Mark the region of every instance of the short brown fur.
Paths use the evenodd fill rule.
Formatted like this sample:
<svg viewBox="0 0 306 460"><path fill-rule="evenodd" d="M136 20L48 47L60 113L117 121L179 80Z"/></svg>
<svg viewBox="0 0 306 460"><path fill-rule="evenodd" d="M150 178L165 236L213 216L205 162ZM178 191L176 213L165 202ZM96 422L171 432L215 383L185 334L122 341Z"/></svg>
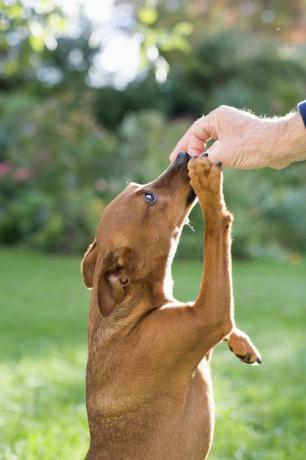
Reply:
<svg viewBox="0 0 306 460"><path fill-rule="evenodd" d="M234 326L231 262L231 233L232 218L224 203L222 188L222 172L204 157L190 160L187 168L188 158L180 156L158 180L144 186L131 184L107 208L101 220L95 240L86 252L82 264L84 282L92 291L89 319L88 358L86 385L88 418L90 431L90 445L86 460L203 460L207 456L212 442L214 423L214 409L209 360L213 347L222 340L228 340L230 349L244 361L252 364L260 361L260 355L248 337ZM171 265L183 226L193 204L191 184L199 200L206 222L204 243L205 249L204 274L196 301L185 304L174 299L172 294ZM147 194L153 192L158 201L151 205L146 202Z"/></svg>

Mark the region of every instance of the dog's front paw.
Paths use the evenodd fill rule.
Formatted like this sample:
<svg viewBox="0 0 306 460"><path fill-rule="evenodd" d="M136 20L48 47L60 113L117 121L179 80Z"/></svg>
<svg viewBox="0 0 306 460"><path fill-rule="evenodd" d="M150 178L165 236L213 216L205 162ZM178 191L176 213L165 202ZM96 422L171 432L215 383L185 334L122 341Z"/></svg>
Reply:
<svg viewBox="0 0 306 460"><path fill-rule="evenodd" d="M188 166L188 172L190 179L191 184L195 192L199 198L204 194L214 195L215 197L219 197L222 193L222 180L221 163L217 166L213 166L207 157L207 154L202 154L201 156L195 157L189 161Z"/></svg>
<svg viewBox="0 0 306 460"><path fill-rule="evenodd" d="M191 185L198 197L206 219L210 219L214 222L218 221L218 218L223 219L224 217L226 221L231 221L232 217L226 209L223 194L223 176L220 163L213 166L207 157L207 153L194 158L188 162L188 172Z"/></svg>
<svg viewBox="0 0 306 460"><path fill-rule="evenodd" d="M251 340L246 334L241 331L236 330L225 340L227 340L229 348L243 363L254 365L260 364L262 363L261 354Z"/></svg>

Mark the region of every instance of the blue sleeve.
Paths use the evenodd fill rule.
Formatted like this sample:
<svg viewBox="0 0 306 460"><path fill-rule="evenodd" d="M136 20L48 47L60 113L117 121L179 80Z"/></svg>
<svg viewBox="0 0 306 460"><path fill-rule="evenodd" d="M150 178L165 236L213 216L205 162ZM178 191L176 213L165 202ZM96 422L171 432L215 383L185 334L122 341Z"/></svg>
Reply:
<svg viewBox="0 0 306 460"><path fill-rule="evenodd" d="M306 100L305 100L303 101L302 101L297 104L297 108L301 115L304 123L305 129L306 127Z"/></svg>

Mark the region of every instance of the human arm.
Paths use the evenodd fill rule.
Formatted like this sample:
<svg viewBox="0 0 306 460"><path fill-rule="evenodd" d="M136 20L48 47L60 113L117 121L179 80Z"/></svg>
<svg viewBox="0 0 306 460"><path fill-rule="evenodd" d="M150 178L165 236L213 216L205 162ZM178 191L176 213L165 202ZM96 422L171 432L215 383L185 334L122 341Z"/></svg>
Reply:
<svg viewBox="0 0 306 460"><path fill-rule="evenodd" d="M215 140L212 146L206 150L212 163L222 162L225 167L244 169L255 169L265 167L281 169L296 161L306 160L306 130L300 112L292 112L283 117L261 118L249 112L226 106L221 106L194 123L180 140L171 154L170 159L174 159L179 151L186 151L192 156L201 154L205 149L208 140Z"/></svg>

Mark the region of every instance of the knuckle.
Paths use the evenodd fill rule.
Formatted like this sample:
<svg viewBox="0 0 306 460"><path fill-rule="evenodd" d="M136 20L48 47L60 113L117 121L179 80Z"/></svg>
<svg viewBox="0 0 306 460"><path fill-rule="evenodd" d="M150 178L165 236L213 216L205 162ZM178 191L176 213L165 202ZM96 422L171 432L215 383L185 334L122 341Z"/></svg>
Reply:
<svg viewBox="0 0 306 460"><path fill-rule="evenodd" d="M216 110L217 113L222 115L228 113L229 110L230 112L230 107L227 105L222 104L224 105L220 105Z"/></svg>
<svg viewBox="0 0 306 460"><path fill-rule="evenodd" d="M227 111L231 109L230 106L226 105L227 104L223 104L219 106L220 108L220 110Z"/></svg>
<svg viewBox="0 0 306 460"><path fill-rule="evenodd" d="M201 117L196 120L193 124L193 125L197 125L201 123L205 117L205 115L202 115Z"/></svg>

